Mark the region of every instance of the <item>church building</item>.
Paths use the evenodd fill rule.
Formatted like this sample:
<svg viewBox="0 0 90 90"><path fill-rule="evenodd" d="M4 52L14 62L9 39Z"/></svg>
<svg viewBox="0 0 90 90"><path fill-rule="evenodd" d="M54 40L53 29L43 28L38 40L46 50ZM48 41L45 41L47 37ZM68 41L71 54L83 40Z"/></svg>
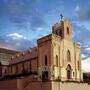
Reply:
<svg viewBox="0 0 90 90"><path fill-rule="evenodd" d="M37 81L52 81L56 80L65 81L82 81L83 79L82 74L81 63L81 59L80 44L73 42L72 37L72 29L71 25L69 21L65 19L61 19L61 21L57 23L52 26L52 33L37 40L37 47L31 48L27 50L24 52L16 54L10 61L8 66L7 67L7 73L1 75L16 75L26 73L30 74L31 76L35 74L37 77Z"/></svg>

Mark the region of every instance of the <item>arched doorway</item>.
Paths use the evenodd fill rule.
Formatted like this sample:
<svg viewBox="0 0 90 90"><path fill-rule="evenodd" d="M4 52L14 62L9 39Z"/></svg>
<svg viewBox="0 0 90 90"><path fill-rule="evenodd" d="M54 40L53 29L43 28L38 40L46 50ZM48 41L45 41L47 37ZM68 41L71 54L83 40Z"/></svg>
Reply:
<svg viewBox="0 0 90 90"><path fill-rule="evenodd" d="M47 81L48 79L48 71L42 71L42 81Z"/></svg>
<svg viewBox="0 0 90 90"><path fill-rule="evenodd" d="M66 71L67 69L67 79L72 79L72 69L70 64L68 64Z"/></svg>

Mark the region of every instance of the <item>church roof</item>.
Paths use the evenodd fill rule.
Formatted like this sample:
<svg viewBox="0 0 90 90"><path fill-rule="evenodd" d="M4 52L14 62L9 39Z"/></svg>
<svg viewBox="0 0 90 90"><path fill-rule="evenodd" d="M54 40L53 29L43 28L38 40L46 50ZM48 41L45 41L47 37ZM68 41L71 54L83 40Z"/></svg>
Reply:
<svg viewBox="0 0 90 90"><path fill-rule="evenodd" d="M19 52L14 50L4 48L0 48L0 53L2 53L14 55Z"/></svg>
<svg viewBox="0 0 90 90"><path fill-rule="evenodd" d="M32 60L38 57L37 54L37 48L35 47L33 48L32 48L24 52L18 54L11 59L13 60L10 60L9 65L16 64L17 63L24 62L30 60Z"/></svg>

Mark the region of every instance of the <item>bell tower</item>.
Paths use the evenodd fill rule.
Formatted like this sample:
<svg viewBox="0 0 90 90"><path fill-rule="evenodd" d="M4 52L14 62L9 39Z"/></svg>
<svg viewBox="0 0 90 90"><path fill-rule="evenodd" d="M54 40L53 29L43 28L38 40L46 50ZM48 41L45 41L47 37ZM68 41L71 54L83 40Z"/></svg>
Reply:
<svg viewBox="0 0 90 90"><path fill-rule="evenodd" d="M61 18L60 22L53 25L52 28L52 33L53 33L61 37L61 39L63 39L70 40L71 42L72 38L72 31L71 26L68 20L67 19L63 19L65 18L61 15L60 14Z"/></svg>

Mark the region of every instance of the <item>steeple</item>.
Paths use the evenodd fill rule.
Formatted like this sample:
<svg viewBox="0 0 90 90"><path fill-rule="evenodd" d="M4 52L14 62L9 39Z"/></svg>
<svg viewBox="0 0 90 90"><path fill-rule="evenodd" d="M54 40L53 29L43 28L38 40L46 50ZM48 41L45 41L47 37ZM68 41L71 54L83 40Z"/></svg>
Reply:
<svg viewBox="0 0 90 90"><path fill-rule="evenodd" d="M60 18L60 22L57 23L52 26L52 33L53 33L61 37L61 39L73 40L72 39L72 31L71 26L68 20L64 18L65 17L61 14L60 13L61 20Z"/></svg>

